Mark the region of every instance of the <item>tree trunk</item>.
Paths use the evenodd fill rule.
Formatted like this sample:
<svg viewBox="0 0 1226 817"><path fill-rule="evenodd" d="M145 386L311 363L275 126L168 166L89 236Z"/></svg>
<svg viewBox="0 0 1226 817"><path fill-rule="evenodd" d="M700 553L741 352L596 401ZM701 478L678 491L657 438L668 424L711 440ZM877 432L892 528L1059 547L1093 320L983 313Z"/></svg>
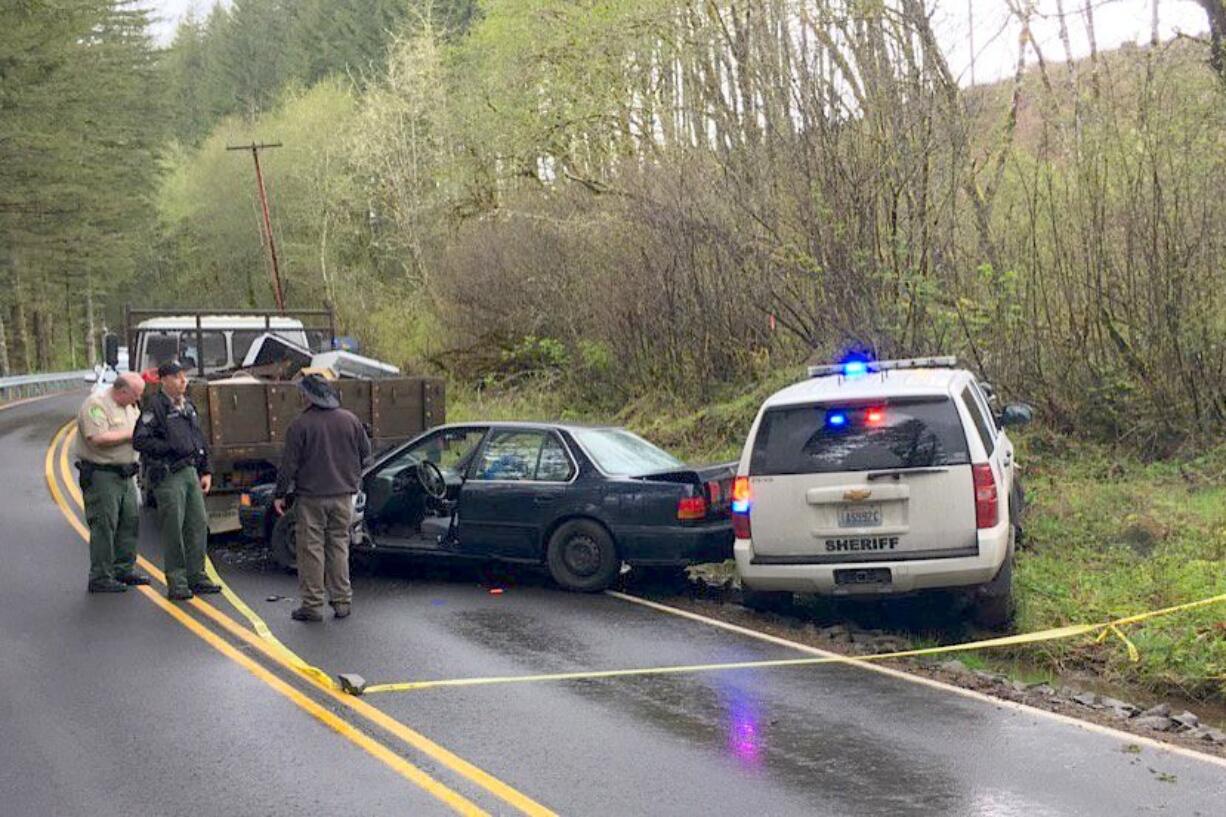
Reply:
<svg viewBox="0 0 1226 817"><path fill-rule="evenodd" d="M14 357L21 369L22 373L30 373L34 362L31 354L30 339L24 295L20 273L20 262L15 258L13 268L13 294L12 317L15 352Z"/></svg>
<svg viewBox="0 0 1226 817"><path fill-rule="evenodd" d="M9 362L7 336L3 310L0 310L0 377L6 377L11 374Z"/></svg>
<svg viewBox="0 0 1226 817"><path fill-rule="evenodd" d="M1208 18L1210 33L1210 55L1209 62L1214 71L1224 80L1226 80L1226 0L1196 0L1206 12Z"/></svg>
<svg viewBox="0 0 1226 817"><path fill-rule="evenodd" d="M86 282L86 337L87 365L92 368L98 363L96 340L96 332L93 294L92 289L92 277L87 275Z"/></svg>

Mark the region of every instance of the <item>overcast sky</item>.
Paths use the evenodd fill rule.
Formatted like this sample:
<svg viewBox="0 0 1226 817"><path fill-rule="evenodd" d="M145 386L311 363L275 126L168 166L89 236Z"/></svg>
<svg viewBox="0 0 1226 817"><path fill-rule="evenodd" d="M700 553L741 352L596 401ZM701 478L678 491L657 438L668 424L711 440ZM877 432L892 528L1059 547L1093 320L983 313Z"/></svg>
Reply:
<svg viewBox="0 0 1226 817"><path fill-rule="evenodd" d="M960 75L965 85L970 79L972 31L975 47L974 73L976 81L992 80L1011 75L1016 63L1018 27L1008 14L1005 0L937 0L933 26L945 49L952 68ZM1116 47L1125 42L1149 42L1152 0L1091 0L1096 9L1095 26L1099 48L1104 50ZM1207 31L1205 13L1194 0L1159 0L1159 12L1162 38L1168 39L1180 31L1191 34ZM192 7L203 17L217 1L229 6L229 0L147 0L159 19L154 33L161 44L170 42L177 20ZM1035 0L1038 16L1033 26L1033 32L1048 61L1057 62L1065 58L1055 19L1056 0ZM1069 16L1070 35L1075 56L1088 54L1088 40L1082 15L1073 11L1083 7L1086 0L1063 0Z"/></svg>

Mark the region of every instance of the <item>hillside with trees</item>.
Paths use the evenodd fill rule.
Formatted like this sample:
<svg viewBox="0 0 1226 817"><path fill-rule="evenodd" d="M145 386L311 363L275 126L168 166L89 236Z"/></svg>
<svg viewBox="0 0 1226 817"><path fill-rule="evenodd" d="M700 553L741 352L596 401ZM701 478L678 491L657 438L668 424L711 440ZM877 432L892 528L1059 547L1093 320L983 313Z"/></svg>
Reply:
<svg viewBox="0 0 1226 817"><path fill-rule="evenodd" d="M285 144L264 158L291 303L332 302L378 354L470 383L545 383L595 411L614 411L644 392L696 406L811 356L829 358L854 345L885 355L956 352L1007 392L1033 401L1050 427L1158 454L1226 430L1225 111L1216 27L1205 42L1162 42L1066 62L1070 26L1093 32L1095 6L1070 3L1061 28L1066 54L1046 53L1026 36L1034 5L1003 0L1023 29L1014 78L990 86L962 87L950 68L925 0L620 0L364 0L348 3L241 0L183 20L169 49L152 48L139 4L101 0L25 0L5 10L4 105L2 235L8 370L84 362L103 307L112 320L124 299L254 306L270 303L249 162L224 147L256 138Z"/></svg>

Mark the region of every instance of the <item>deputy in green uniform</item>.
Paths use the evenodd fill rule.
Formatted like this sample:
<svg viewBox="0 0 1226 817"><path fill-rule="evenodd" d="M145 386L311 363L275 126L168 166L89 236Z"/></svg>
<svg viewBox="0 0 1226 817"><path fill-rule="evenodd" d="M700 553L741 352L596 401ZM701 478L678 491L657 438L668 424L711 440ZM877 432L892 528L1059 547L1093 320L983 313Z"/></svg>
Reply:
<svg viewBox="0 0 1226 817"><path fill-rule="evenodd" d="M92 593L117 593L126 591L129 585L149 585L149 578L135 571L139 525L138 493L133 478L137 470L137 454L132 445L134 428L140 413L137 407L144 389L144 381L136 374L124 373L106 390L91 394L81 406L77 416L78 434L74 450L90 533L90 565L88 589Z"/></svg>
<svg viewBox="0 0 1226 817"><path fill-rule="evenodd" d="M148 401L136 425L133 444L145 459L146 474L155 498L163 552L168 597L173 600L187 600L197 593L219 593L222 587L209 581L204 567L208 520L204 497L212 487L206 438L200 426L198 412L187 396L187 376L181 363L173 361L158 367L160 390Z"/></svg>

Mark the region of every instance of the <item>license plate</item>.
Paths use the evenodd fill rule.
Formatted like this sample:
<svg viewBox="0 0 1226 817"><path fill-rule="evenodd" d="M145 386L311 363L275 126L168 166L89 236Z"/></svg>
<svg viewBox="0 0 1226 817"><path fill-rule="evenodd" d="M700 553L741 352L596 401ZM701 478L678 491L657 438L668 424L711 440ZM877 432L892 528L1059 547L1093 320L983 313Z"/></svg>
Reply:
<svg viewBox="0 0 1226 817"><path fill-rule="evenodd" d="M854 506L846 506L838 508L838 522L840 528L857 528L880 527L882 523L882 513L880 505L856 505Z"/></svg>
<svg viewBox="0 0 1226 817"><path fill-rule="evenodd" d="M850 569L833 571L836 585L887 585L892 583L891 571L887 568L875 568L854 570Z"/></svg>

